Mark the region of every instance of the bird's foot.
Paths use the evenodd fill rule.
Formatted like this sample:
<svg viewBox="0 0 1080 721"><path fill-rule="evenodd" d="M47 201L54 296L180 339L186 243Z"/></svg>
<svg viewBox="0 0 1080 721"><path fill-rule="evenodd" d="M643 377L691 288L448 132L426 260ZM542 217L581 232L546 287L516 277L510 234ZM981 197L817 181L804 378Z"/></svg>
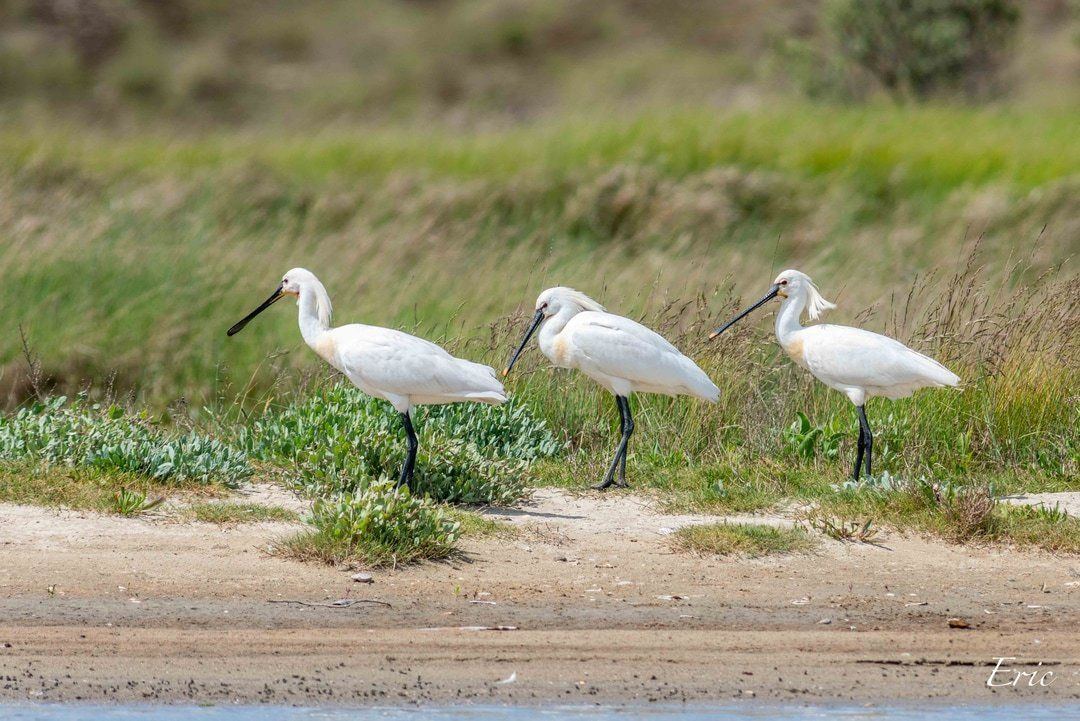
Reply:
<svg viewBox="0 0 1080 721"><path fill-rule="evenodd" d="M591 486L592 490L605 490L612 486L614 483L612 479L609 478L598 484Z"/></svg>

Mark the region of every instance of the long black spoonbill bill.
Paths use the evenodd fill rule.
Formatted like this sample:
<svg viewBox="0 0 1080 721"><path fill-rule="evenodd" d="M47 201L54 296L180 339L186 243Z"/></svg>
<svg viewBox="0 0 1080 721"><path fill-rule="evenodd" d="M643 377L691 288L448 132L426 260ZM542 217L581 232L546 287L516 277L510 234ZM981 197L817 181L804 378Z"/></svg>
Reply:
<svg viewBox="0 0 1080 721"><path fill-rule="evenodd" d="M827 324L802 327L800 318L805 308L811 320L815 320L825 311L836 307L824 299L808 276L798 270L785 270L776 279L765 296L712 333L710 339L715 338L751 312L776 297L783 299L775 322L776 337L785 352L797 363L826 385L845 394L857 409L860 427L853 477L859 479L865 450L865 473L871 475L873 437L865 413L865 402L870 397L883 396L893 400L906 397L924 387L958 386L960 379L940 363L903 345L894 339L858 328Z"/></svg>
<svg viewBox="0 0 1080 721"><path fill-rule="evenodd" d="M330 328L331 305L327 291L314 274L304 268L294 268L284 275L279 286L268 299L228 330L229 337L238 333L257 315L284 296L294 296L298 299L300 332L305 342L320 357L343 374L366 394L390 402L401 415L408 442L408 452L397 485L408 484L411 488L418 444L410 414L415 405L473 401L496 405L506 402L505 392L492 367L453 357L440 347L426 340L393 329L357 324Z"/></svg>
<svg viewBox="0 0 1080 721"><path fill-rule="evenodd" d="M634 428L629 401L632 392L660 393L672 396L689 395L713 402L719 399L719 390L699 367L670 343L653 331L632 320L606 312L600 304L578 291L563 286L544 290L537 299L533 319L502 375L507 376L535 331L540 328L538 343L541 350L556 367L576 368L614 394L621 416L621 439L612 462L603 480L595 489L605 489L612 485L626 487L625 469L628 442Z"/></svg>

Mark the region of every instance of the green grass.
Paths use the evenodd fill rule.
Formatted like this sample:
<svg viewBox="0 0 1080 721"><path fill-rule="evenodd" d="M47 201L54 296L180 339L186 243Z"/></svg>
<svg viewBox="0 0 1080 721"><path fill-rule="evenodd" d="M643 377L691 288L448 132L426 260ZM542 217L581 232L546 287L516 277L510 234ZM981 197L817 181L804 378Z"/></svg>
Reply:
<svg viewBox="0 0 1080 721"><path fill-rule="evenodd" d="M838 519L870 519L876 527L886 526L903 531L914 531L957 543L1008 544L1023 548L1040 548L1051 552L1080 553L1080 520L1061 513L1028 507L1005 504L994 499L1017 491L1011 484L983 480L960 482L936 482L920 479L897 481L890 488L842 491L818 497L818 513Z"/></svg>
<svg viewBox="0 0 1080 721"><path fill-rule="evenodd" d="M246 502L224 501L196 503L185 509L185 516L199 522L227 525L251 523L272 522L292 523L300 520L300 516L294 511L280 507Z"/></svg>
<svg viewBox="0 0 1080 721"><path fill-rule="evenodd" d="M136 474L89 468L54 466L30 463L0 463L0 502L77 510L89 510L104 513L119 513L116 498L124 490L154 499L163 495L216 496L225 492L225 487L192 483L166 486L152 479Z"/></svg>
<svg viewBox="0 0 1080 721"><path fill-rule="evenodd" d="M671 537L672 546L680 551L703 555L738 555L753 558L769 555L811 551L816 544L801 528L784 528L755 524L720 523L716 524L687 526L677 529Z"/></svg>
<svg viewBox="0 0 1080 721"><path fill-rule="evenodd" d="M334 565L362 565L370 567L391 566L445 558L452 555L461 533L461 523L453 518L448 510L426 498L413 497L407 488L396 489L392 481L386 480L379 483L373 483L361 492L316 499L309 522L311 529L282 539L275 548L281 555L302 560L312 560Z"/></svg>
<svg viewBox="0 0 1080 721"><path fill-rule="evenodd" d="M464 135L441 130L430 131L378 129L338 134L330 131L314 137L256 133L241 135L214 133L192 140L150 135L120 138L35 129L0 134L0 154L8 171L29 169L39 177L51 170L111 178L135 174L145 179L194 176L253 166L303 184L380 177L411 170L459 179L504 180L526 173L562 177L590 168L632 163L654 168L665 175L681 177L725 165L790 174L798 178L845 180L906 195L927 194L937 197L960 187L995 183L1026 190L1072 176L1080 162L1080 148L1074 141L1073 109L1032 112L1008 108L976 109L955 107L833 106L795 103L759 111L722 114L689 111L647 114L629 122L601 120L550 121L535 127Z"/></svg>
<svg viewBox="0 0 1080 721"><path fill-rule="evenodd" d="M520 535L519 529L509 523L492 519L480 513L460 508L450 508L449 517L459 525L459 532L462 538L491 539L510 539Z"/></svg>

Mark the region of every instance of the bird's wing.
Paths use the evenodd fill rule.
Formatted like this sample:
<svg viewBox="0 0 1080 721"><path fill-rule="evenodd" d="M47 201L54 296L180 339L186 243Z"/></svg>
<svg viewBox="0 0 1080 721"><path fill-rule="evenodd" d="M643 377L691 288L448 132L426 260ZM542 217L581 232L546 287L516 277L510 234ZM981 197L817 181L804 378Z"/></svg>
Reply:
<svg viewBox="0 0 1080 721"><path fill-rule="evenodd" d="M719 390L696 364L660 335L633 320L607 313L585 312L574 317L567 326L569 342L578 358L579 366L586 373L591 371L627 380L653 392L686 393L713 400L719 396Z"/></svg>
<svg viewBox="0 0 1080 721"><path fill-rule="evenodd" d="M803 331L803 352L808 368L822 380L835 384L886 389L894 387L905 394L917 387L932 385L956 385L958 377L935 360L913 350L892 338L858 328L825 324L811 327Z"/></svg>
<svg viewBox="0 0 1080 721"><path fill-rule="evenodd" d="M378 327L354 325L342 327L336 339L336 350L344 372L355 382L390 394L431 399L480 397L476 394L503 395L503 388L491 367L454 357L436 344L400 331Z"/></svg>

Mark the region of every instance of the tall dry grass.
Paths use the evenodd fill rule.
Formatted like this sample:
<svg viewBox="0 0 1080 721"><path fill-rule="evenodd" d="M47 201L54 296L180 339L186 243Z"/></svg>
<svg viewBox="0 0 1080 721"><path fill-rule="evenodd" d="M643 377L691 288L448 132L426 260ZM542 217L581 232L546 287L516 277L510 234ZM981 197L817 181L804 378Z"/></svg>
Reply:
<svg viewBox="0 0 1080 721"><path fill-rule="evenodd" d="M889 467L895 472L962 474L1013 467L1076 480L1080 448L1080 290L1073 276L1055 268L1023 286L1006 286L988 280L972 255L956 272L922 277L882 323L873 310L843 308L833 313L868 328L886 332L945 363L962 377L962 388L924 391L902 401L871 400L868 411L875 433L878 468ZM642 397L634 400L641 432L634 445L662 467L670 454L701 464L733 462L733 447L737 458L785 455L783 430L802 411L818 425L845 431L848 438L839 459L827 465L850 464L857 427L850 403L786 359L772 337L771 312L760 312L710 345L706 333L741 305L729 295L711 304L701 297L683 303L670 302L638 319L657 330L697 361L721 389L721 400L715 405L684 399ZM564 429L576 446L598 451L612 444L616 416L609 395L575 372L553 370L537 351L521 363L522 376L511 384L515 394L524 395L554 427ZM526 317L520 315L518 322L493 327L486 354L493 362L518 336ZM760 290L767 288L772 276L761 276Z"/></svg>
<svg viewBox="0 0 1080 721"><path fill-rule="evenodd" d="M277 402L311 390L326 372L299 340L291 307L281 303L234 339L223 331L269 292L283 271L300 264L318 273L334 297L338 323L358 321L404 328L496 365L503 363L538 292L554 284L578 286L611 308L654 326L702 364L723 390L718 406L660 398L636 400L639 433L631 460L669 475L705 473L713 486L753 472L766 487L808 468L788 455L783 433L799 412L844 438L842 454L809 463L837 477L855 436L849 406L782 358L763 316L710 346L705 334L787 266L805 270L840 307L829 319L888 332L953 366L965 380L964 390L927 392L900 403L872 402L879 466L907 472L1036 472L1060 480L1076 475L1076 275L1068 260L1080 249L1080 199L1067 115L929 108L831 111L809 107L762 115L646 117L626 126L598 123L471 136L382 132L363 136L309 139L232 136L41 141L47 134L0 138L8 152L0 160L0 278L0 393L9 407L32 395L18 329L23 329L47 390L88 390L172 411L172 419L198 419L200 407ZM545 370L535 352L511 386L571 441L582 463L601 465L610 448L614 411L610 399L576 374Z"/></svg>

